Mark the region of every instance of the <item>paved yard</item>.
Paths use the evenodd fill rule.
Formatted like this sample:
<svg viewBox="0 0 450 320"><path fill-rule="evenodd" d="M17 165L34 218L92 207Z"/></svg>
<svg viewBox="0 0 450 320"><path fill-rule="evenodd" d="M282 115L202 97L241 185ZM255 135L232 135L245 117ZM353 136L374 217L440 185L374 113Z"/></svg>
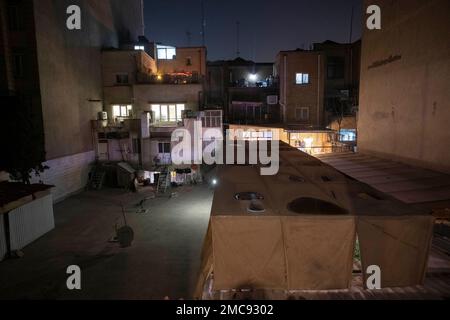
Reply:
<svg viewBox="0 0 450 320"><path fill-rule="evenodd" d="M149 209L149 213L139 213L136 204L146 195L140 194L125 194L120 190L111 189L107 190L85 192L63 201L55 206L56 229L24 249L25 256L20 259L12 259L0 263L0 298L27 299L162 299L167 296L173 299L190 298L195 288L200 261L201 248L206 231L212 202L213 191L206 184L193 187L185 187L180 190L178 197L170 199L166 197L146 201L145 207ZM122 225L121 203L125 203L127 222L134 229L135 235L132 247L123 249L116 243L107 242L115 234L114 227L116 223ZM82 291L69 291L66 287L66 268L70 265L79 265L82 270Z"/></svg>

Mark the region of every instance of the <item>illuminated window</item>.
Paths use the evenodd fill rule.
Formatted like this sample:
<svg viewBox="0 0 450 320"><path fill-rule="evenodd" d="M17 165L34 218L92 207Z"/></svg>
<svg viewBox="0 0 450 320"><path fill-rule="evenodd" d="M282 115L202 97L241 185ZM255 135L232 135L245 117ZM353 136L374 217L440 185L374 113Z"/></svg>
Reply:
<svg viewBox="0 0 450 320"><path fill-rule="evenodd" d="M113 105L113 118L122 117L130 117L132 112L132 105Z"/></svg>
<svg viewBox="0 0 450 320"><path fill-rule="evenodd" d="M182 116L183 112L185 109L185 105L183 104L177 104L176 109L177 107L177 118L178 120L182 120Z"/></svg>
<svg viewBox="0 0 450 320"><path fill-rule="evenodd" d="M297 73L296 76L296 84L309 84L309 74L305 73Z"/></svg>
<svg viewBox="0 0 450 320"><path fill-rule="evenodd" d="M169 105L169 121L172 122L176 122L177 120L177 118L176 105Z"/></svg>
<svg viewBox="0 0 450 320"><path fill-rule="evenodd" d="M168 121L168 106L166 105L161 105L161 116L160 121L164 122Z"/></svg>
<svg viewBox="0 0 450 320"><path fill-rule="evenodd" d="M157 56L159 60L171 60L175 59L176 55L176 48L174 47L158 45L157 48Z"/></svg>
<svg viewBox="0 0 450 320"><path fill-rule="evenodd" d="M154 115L154 121L159 122L160 120L160 105L153 105L152 104L151 109Z"/></svg>
<svg viewBox="0 0 450 320"><path fill-rule="evenodd" d="M136 51L140 50L145 51L145 47L143 46L136 45L135 47L134 45L134 50L138 50Z"/></svg>
<svg viewBox="0 0 450 320"><path fill-rule="evenodd" d="M166 105L152 104L150 109L154 112L155 122L177 122L182 120L182 114L185 109L185 104L174 104Z"/></svg>

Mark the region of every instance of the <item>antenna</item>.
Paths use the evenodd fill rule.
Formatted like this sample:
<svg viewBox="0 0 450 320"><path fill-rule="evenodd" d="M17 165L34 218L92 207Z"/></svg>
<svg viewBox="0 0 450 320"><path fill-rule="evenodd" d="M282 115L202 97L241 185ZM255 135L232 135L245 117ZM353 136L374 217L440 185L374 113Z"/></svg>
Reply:
<svg viewBox="0 0 450 320"><path fill-rule="evenodd" d="M206 24L205 11L204 0L202 0L201 3L201 7L202 23L201 28L202 42L202 46L205 46L205 40Z"/></svg>
<svg viewBox="0 0 450 320"><path fill-rule="evenodd" d="M352 43L353 33L353 28L354 12L354 5L352 5L351 15L350 28L349 42L350 44Z"/></svg>
<svg viewBox="0 0 450 320"><path fill-rule="evenodd" d="M237 57L240 57L240 22L238 21L236 22L237 28L237 52L236 50Z"/></svg>
<svg viewBox="0 0 450 320"><path fill-rule="evenodd" d="M192 34L188 29L186 32L187 42L187 46L190 47L191 45Z"/></svg>

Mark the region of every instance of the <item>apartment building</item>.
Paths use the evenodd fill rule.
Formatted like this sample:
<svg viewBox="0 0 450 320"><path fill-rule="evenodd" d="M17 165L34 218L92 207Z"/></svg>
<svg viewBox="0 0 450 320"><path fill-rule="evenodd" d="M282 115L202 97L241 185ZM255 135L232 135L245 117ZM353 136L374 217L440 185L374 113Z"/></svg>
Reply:
<svg viewBox="0 0 450 320"><path fill-rule="evenodd" d="M282 51L277 55L276 64L277 75L280 83L280 100L282 119L283 124L294 124L307 128L324 126L324 100L326 72L325 65L325 58L322 52L298 49L291 51Z"/></svg>
<svg viewBox="0 0 450 320"><path fill-rule="evenodd" d="M208 87L207 101L208 105L214 107L223 109L226 123L234 124L238 123L243 124L252 124L273 123L279 121L278 88L274 78L274 63L258 63L240 58L235 58L237 59L224 61L222 60L209 62L207 66L208 70L208 78L207 89Z"/></svg>
<svg viewBox="0 0 450 320"><path fill-rule="evenodd" d="M193 135L194 127L201 123L200 128L194 128L201 132L202 128L222 128L222 110L204 110L204 84L206 68L206 48L181 48L151 43L141 36L138 42L125 45L120 50L114 49L103 50L102 57L105 114L101 113L99 120L93 122L94 133L97 147L97 159L104 161L126 161L149 170L154 169L157 165L171 165L172 133L179 128L191 130Z"/></svg>

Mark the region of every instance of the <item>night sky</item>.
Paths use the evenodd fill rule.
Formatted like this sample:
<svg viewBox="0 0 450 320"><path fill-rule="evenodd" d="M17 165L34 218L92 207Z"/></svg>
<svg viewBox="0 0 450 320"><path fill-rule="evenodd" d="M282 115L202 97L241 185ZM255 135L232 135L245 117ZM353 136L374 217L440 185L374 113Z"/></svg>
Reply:
<svg viewBox="0 0 450 320"><path fill-rule="evenodd" d="M362 0L205 0L206 32L206 45L208 49L208 60L229 59L236 59L237 35L236 21L240 21L240 47L241 57L259 62L273 62L277 53L282 50L301 48L307 49L311 43L332 40L338 42L348 42L350 34L350 21L352 6L354 6L353 41L361 37L362 16L363 16ZM177 46L188 46L188 41L187 31L191 33L190 46L201 45L201 0L144 0L145 9L146 35L149 40Z"/></svg>
<svg viewBox="0 0 450 320"><path fill-rule="evenodd" d="M359 39L361 35L363 11L362 0L205 0L206 32L206 45L208 49L208 60L229 59L236 59L237 35L236 21L240 21L240 56L258 62L273 62L277 53L282 50L301 48L307 49L311 43L332 40L338 42L349 42L351 9L354 5L353 41ZM189 46L187 32L191 33L190 46L201 45L201 0L144 0L145 8L146 35L149 40L177 46Z"/></svg>

